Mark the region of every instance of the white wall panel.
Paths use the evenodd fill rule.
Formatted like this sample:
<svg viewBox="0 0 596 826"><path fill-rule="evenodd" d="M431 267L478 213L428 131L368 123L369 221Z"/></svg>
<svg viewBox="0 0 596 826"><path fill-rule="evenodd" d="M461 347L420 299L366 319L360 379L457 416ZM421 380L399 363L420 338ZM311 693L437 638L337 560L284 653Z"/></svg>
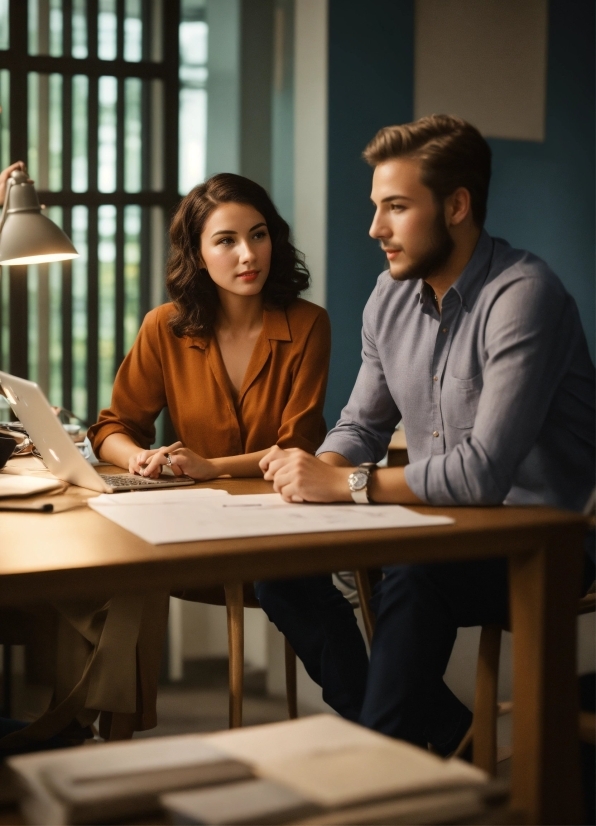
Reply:
<svg viewBox="0 0 596 826"><path fill-rule="evenodd" d="M294 63L294 236L296 245L305 255L312 277L312 284L309 299L324 307L326 299L327 170L328 5L327 0L295 0Z"/></svg>

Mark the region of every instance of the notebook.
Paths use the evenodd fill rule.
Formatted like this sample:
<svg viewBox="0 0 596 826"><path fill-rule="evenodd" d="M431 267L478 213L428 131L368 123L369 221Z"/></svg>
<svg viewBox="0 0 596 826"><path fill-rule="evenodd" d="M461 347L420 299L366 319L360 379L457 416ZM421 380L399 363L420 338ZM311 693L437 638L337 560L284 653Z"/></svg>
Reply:
<svg viewBox="0 0 596 826"><path fill-rule="evenodd" d="M255 779L222 788L207 789L173 793L164 795L161 800L163 808L167 811L173 824L212 824L212 826L244 826L250 824L265 826L290 822L321 812L321 808L300 794L289 788L269 780Z"/></svg>

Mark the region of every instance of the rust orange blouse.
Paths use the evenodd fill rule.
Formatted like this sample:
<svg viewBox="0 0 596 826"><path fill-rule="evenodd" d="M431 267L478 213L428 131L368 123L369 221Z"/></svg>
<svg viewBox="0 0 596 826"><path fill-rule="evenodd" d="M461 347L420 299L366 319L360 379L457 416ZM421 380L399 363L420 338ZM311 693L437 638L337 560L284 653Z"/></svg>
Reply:
<svg viewBox="0 0 596 826"><path fill-rule="evenodd" d="M124 433L146 450L155 440L154 421L164 407L168 407L176 433L183 444L207 459L259 451L276 444L282 447L299 447L313 453L322 442L326 432L322 411L327 381L330 349L330 323L325 309L304 300L298 299L285 309L264 309L262 330L255 345L240 392L235 402L227 373L215 338L177 338L167 324L173 312L173 304L163 304L147 314L132 349L123 361L115 380L110 408L101 411L98 422L90 428L88 435L97 454L105 438L112 433Z"/></svg>

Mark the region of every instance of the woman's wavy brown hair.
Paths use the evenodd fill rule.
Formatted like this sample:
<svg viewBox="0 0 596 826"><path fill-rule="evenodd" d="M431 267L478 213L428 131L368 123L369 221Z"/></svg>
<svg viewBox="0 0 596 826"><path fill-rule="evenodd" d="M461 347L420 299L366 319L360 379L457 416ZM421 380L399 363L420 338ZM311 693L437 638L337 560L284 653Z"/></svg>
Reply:
<svg viewBox="0 0 596 826"><path fill-rule="evenodd" d="M192 189L181 202L173 218L170 229L171 247L167 265L166 286L176 311L170 322L170 327L176 336L212 336L219 302L216 287L205 268L201 266L200 240L207 219L218 206L225 203L238 203L250 205L264 217L271 238L272 248L270 271L262 291L266 306L286 307L310 284L310 276L302 254L295 249L290 240L290 228L278 212L265 189L258 184L242 176L230 173L220 173Z"/></svg>

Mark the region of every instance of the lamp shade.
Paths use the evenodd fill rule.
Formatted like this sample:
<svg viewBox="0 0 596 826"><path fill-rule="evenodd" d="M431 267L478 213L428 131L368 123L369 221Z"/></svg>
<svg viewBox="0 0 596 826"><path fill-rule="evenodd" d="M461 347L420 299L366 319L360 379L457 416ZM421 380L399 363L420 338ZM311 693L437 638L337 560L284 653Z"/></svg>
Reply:
<svg viewBox="0 0 596 826"><path fill-rule="evenodd" d="M70 240L56 224L42 214L36 191L25 173L15 170L8 181L5 204L0 227L0 265L24 265L73 259L79 255Z"/></svg>

